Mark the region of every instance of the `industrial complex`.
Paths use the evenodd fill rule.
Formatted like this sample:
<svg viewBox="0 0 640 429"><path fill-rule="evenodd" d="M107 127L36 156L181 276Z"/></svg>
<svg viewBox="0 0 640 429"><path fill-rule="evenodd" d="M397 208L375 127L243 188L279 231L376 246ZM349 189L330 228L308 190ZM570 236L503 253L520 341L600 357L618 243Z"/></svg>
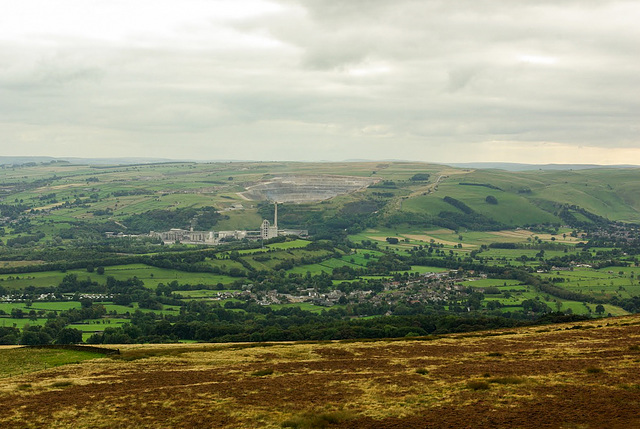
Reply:
<svg viewBox="0 0 640 429"><path fill-rule="evenodd" d="M308 230L300 230L278 229L278 205L276 201L274 211L274 221L273 225L266 219L263 220L259 230L208 231L199 231L179 229L173 229L163 232L150 231L149 235L160 239L166 244L172 244L176 243L191 244L217 245L227 242L246 239L251 240L267 240L281 236L294 235L302 237L308 236Z"/></svg>

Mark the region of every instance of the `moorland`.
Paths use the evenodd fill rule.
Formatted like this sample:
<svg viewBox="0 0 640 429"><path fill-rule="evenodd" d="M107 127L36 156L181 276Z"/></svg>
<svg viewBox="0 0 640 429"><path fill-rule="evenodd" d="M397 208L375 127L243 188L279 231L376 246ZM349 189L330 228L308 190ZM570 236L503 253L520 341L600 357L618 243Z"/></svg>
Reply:
<svg viewBox="0 0 640 429"><path fill-rule="evenodd" d="M391 340L201 344L119 345L119 354L105 355L106 349L75 350L5 346L0 351L0 423L5 427L64 427L85 428L116 427L325 428L493 428L497 427L540 428L631 428L640 425L640 318L635 315L560 324Z"/></svg>

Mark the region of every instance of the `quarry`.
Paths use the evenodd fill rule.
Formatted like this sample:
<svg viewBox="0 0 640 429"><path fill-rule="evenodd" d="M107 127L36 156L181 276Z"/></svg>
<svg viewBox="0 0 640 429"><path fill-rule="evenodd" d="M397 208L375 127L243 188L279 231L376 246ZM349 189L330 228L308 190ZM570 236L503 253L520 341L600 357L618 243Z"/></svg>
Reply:
<svg viewBox="0 0 640 429"><path fill-rule="evenodd" d="M246 191L239 194L244 198L250 200L266 200L284 203L306 203L326 200L337 196L354 192L365 188L377 182L377 179L365 177L333 175L283 175L271 178L248 187Z"/></svg>

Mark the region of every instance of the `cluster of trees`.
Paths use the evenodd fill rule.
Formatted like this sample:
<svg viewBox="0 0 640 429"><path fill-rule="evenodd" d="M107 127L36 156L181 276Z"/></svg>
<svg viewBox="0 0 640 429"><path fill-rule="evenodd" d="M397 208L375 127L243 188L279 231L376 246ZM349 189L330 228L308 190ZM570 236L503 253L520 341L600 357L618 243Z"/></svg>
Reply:
<svg viewBox="0 0 640 429"><path fill-rule="evenodd" d="M0 204L0 216L9 218L10 219L16 219L20 217L23 213L32 208L29 205L20 203L14 204L6 204L2 203L4 204Z"/></svg>
<svg viewBox="0 0 640 429"><path fill-rule="evenodd" d="M13 238L7 239L6 244L7 246L11 247L30 244L30 243L34 243L39 241L46 236L43 232L39 232L32 235L28 235L18 236Z"/></svg>
<svg viewBox="0 0 640 429"><path fill-rule="evenodd" d="M216 211L215 207L203 207L201 208L181 208L174 210L151 210L144 213L133 215L124 219L123 224L127 226L128 230L133 233L147 233L152 230L155 231L165 231L174 228L180 228L187 229L193 225L195 230L210 230L221 220L226 217Z"/></svg>
<svg viewBox="0 0 640 429"><path fill-rule="evenodd" d="M433 222L441 226L456 230L460 229L460 227L481 231L488 230L498 230L507 228L503 224L476 212L463 202L449 196L445 196L442 200L461 211L459 212L447 211L443 211L438 214L438 220Z"/></svg>
<svg viewBox="0 0 640 429"><path fill-rule="evenodd" d="M474 186L485 187L491 189L498 190L502 191L503 189L500 188L494 185L493 185L486 183L478 183L464 182L460 182L459 185L468 186Z"/></svg>
<svg viewBox="0 0 640 429"><path fill-rule="evenodd" d="M414 174L410 179L412 181L428 181L430 177L430 174L426 173L416 173L418 174Z"/></svg>
<svg viewBox="0 0 640 429"><path fill-rule="evenodd" d="M57 315L52 312L48 315L48 319L44 326L32 326L26 325L22 332L14 328L0 328L0 342L7 344L38 345L49 344L73 344L82 342L82 332L74 328L68 327L68 324L87 319L92 319L99 318L106 314L105 308L100 305L91 305L80 308L64 311Z"/></svg>
<svg viewBox="0 0 640 429"><path fill-rule="evenodd" d="M613 222L603 217L592 213L585 209L575 205L563 205L556 215L561 218L566 224L572 227L590 230L596 228L610 225ZM578 213L588 219L587 221L579 220L573 213Z"/></svg>
<svg viewBox="0 0 640 429"><path fill-rule="evenodd" d="M253 304L245 305L243 313L201 302L193 302L184 307L180 315L160 317L152 313L135 312L130 325L116 328L106 328L104 332L91 336L87 342L94 344L109 343L159 342L190 340L212 342L319 340L328 340L400 337L491 329L526 325L537 322L533 320L519 320L502 317L490 317L474 315L457 315L433 313L426 313L422 308L413 313L407 305L407 315L366 319L344 318L341 311L331 310L317 314L294 308L289 308L276 311ZM564 320L583 320L583 317L555 314ZM544 316L543 322L550 321L549 316Z"/></svg>

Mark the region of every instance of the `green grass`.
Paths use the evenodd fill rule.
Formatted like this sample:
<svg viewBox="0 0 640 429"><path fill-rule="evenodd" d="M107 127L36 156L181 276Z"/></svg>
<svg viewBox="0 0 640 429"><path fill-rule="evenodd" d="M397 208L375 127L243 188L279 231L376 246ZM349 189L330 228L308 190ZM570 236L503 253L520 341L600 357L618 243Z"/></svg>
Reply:
<svg viewBox="0 0 640 429"><path fill-rule="evenodd" d="M640 283L636 277L636 273L640 273L640 269L629 267L609 267L598 270L586 268L580 268L573 271L555 271L541 275L545 279L560 278L564 278L565 282L557 283L559 287L599 297L604 297L616 295L622 298L627 298L635 296L640 296Z"/></svg>
<svg viewBox="0 0 640 429"><path fill-rule="evenodd" d="M146 287L155 289L160 282L166 284L176 280L179 284L206 285L229 284L238 279L229 276L206 273L188 272L154 267L141 264L130 264L105 267L105 272L102 276L95 272L90 273L85 270L69 270L65 273L57 271L34 272L15 275L0 275L0 284L6 288L12 290L25 288L29 286L43 287L56 286L63 280L66 275L73 274L77 275L79 279L90 279L101 284L105 283L108 276L111 276L118 280L125 280L135 277L143 281ZM224 265L230 268L234 266L243 267L237 262L226 260L212 260L211 265Z"/></svg>
<svg viewBox="0 0 640 429"><path fill-rule="evenodd" d="M111 303L103 303L103 304L108 314L114 311L119 315L126 315L127 313L132 314L138 310L145 313L153 312L157 314L178 314L180 307L178 306L167 305L163 305L162 310L156 310L141 308L139 308L138 303L134 302L129 306L118 305Z"/></svg>
<svg viewBox="0 0 640 429"><path fill-rule="evenodd" d="M77 301L63 301L61 302L33 302L31 309L36 310L36 311L41 309L51 311L64 311L69 310L75 308L81 308L81 303Z"/></svg>
<svg viewBox="0 0 640 429"><path fill-rule="evenodd" d="M0 320L0 326L7 327L15 327L21 329L28 325L29 326L42 326L46 323L47 319L43 318L39 318L35 320L30 320L27 316L21 319L2 317Z"/></svg>
<svg viewBox="0 0 640 429"><path fill-rule="evenodd" d="M460 282L462 285L476 288L497 287L502 287L508 290L513 286L519 285L522 283L517 280L491 279L480 279Z"/></svg>
<svg viewBox="0 0 640 429"><path fill-rule="evenodd" d="M287 249L302 248L306 246L311 243L310 241L301 239L297 239L295 240L278 243L270 244L265 247L272 249Z"/></svg>
<svg viewBox="0 0 640 429"><path fill-rule="evenodd" d="M53 349L21 348L0 349L0 376L7 377L41 370L68 364L78 363L86 360L104 357L104 355L99 353L84 351Z"/></svg>
<svg viewBox="0 0 640 429"><path fill-rule="evenodd" d="M286 271L289 273L304 275L308 272L312 275L316 275L322 272L331 273L332 269L324 265L320 264L311 264L298 266Z"/></svg>
<svg viewBox="0 0 640 429"><path fill-rule="evenodd" d="M105 318L103 319L98 319L86 320L80 323L74 323L67 326L71 328L77 329L83 332L91 332L102 331L106 328L113 328L120 327L122 324L131 322L127 319L117 318Z"/></svg>

